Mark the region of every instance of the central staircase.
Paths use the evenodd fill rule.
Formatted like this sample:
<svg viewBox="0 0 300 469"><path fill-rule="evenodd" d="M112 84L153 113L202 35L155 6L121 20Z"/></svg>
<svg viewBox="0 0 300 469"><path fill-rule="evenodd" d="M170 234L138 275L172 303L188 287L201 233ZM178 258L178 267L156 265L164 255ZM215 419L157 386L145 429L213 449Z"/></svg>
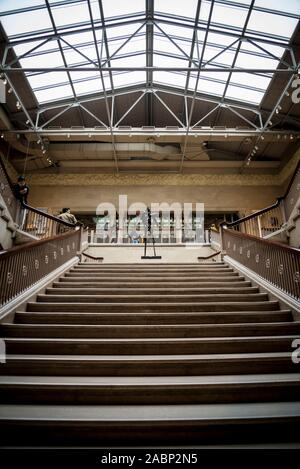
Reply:
<svg viewBox="0 0 300 469"><path fill-rule="evenodd" d="M205 264L77 264L32 301L28 303L25 311L16 311L13 323L0 323L1 336L5 339L7 354L6 364L0 364L0 425L2 446L98 445L192 445L238 443L299 442L300 406L300 364L294 364L291 357L293 340L300 337L300 323L294 321L291 310L280 308L279 302L269 297L227 264L214 262Z"/></svg>

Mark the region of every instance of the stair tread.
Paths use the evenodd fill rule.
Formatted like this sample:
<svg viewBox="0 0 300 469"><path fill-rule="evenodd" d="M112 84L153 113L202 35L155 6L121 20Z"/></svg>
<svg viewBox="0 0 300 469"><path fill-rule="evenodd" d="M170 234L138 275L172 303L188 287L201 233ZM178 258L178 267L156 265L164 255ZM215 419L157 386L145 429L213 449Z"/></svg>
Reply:
<svg viewBox="0 0 300 469"><path fill-rule="evenodd" d="M109 361L113 362L118 361L126 362L131 361L143 362L156 361L156 362L163 361L173 362L181 360L186 361L200 361L233 360L253 359L276 358L291 358L291 352L264 352L262 353L241 353L219 354L184 354L172 355L167 354L161 355L66 355L68 354L62 355L50 354L45 355L39 354L34 355L30 354L22 355L24 354L8 354L6 358L9 360L20 360L24 361L28 360L41 361L52 361L50 360L63 361Z"/></svg>
<svg viewBox="0 0 300 469"><path fill-rule="evenodd" d="M84 344L88 343L91 344L111 343L115 344L130 343L138 343L136 344L151 343L155 344L164 343L172 343L176 344L185 343L195 343L208 342L210 341L214 343L227 341L231 343L238 341L253 341L262 340L269 341L281 339L288 339L292 340L299 336L295 335L279 335L275 336L252 336L232 337L228 336L222 337L185 337L167 338L169 337L157 338L104 338L49 338L35 337L31 338L21 337L3 337L7 343L20 342L45 342L49 343L58 341L60 343L80 343Z"/></svg>
<svg viewBox="0 0 300 469"><path fill-rule="evenodd" d="M100 422L111 421L182 421L186 420L193 421L220 421L229 420L234 421L262 419L271 419L287 417L294 418L300 418L300 402L266 402L262 403L215 404L153 405L116 405L112 406L90 405L66 405L62 406L56 405L0 405L0 420L42 420L53 421L57 420L62 421L96 421Z"/></svg>
<svg viewBox="0 0 300 469"><path fill-rule="evenodd" d="M94 377L78 376L32 376L20 375L16 376L4 375L0 376L0 386L5 384L48 385L62 385L69 386L73 385L86 386L90 385L105 386L127 386L131 385L142 386L182 385L189 386L194 384L209 385L255 383L271 383L300 382L300 373L277 373L275 374L260 374L238 375L177 376L147 376L143 377L129 376L113 376L109 377L105 376Z"/></svg>
<svg viewBox="0 0 300 469"><path fill-rule="evenodd" d="M123 329L154 328L171 329L169 328L179 329L188 328L193 329L200 328L198 329L217 328L241 328L249 329L257 327L262 328L269 326L273 328L281 327L283 328L287 326L300 331L300 322L295 322L291 321L287 322L281 321L282 322L262 323L239 323L231 324L233 323L211 324L176 324L172 325L168 324L167 325L163 324L156 325L148 324L139 325L133 324L104 324L99 325L91 324L93 325L77 324L37 324L39 323L31 324L7 323L0 324L0 329L4 328L5 329L21 328L25 329L32 328L56 328L58 327L64 329L72 328L76 329L99 328L97 329L119 328Z"/></svg>

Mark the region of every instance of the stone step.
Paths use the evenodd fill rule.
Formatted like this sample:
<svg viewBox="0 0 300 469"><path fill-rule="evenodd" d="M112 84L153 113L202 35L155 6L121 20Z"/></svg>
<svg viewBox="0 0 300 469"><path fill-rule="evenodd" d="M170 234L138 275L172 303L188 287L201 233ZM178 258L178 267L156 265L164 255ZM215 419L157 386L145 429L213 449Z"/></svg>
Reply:
<svg viewBox="0 0 300 469"><path fill-rule="evenodd" d="M200 288L210 288L225 287L229 288L238 287L242 288L247 287L251 287L251 282L238 279L230 281L204 281L172 282L167 282L153 281L149 282L137 281L118 281L114 282L102 281L92 281L88 282L84 281L78 281L70 278L66 279L63 278L58 281L53 283L53 288L69 288L73 287L76 288L80 287L85 288L100 288L98 287L107 288L154 288L158 287L173 288L191 288L195 287Z"/></svg>
<svg viewBox="0 0 300 469"><path fill-rule="evenodd" d="M246 312L236 312L232 313L228 312L220 313L178 313L174 314L170 313L137 313L133 315L129 315L125 313L74 313L60 312L56 313L40 312L17 312L15 315L15 323L24 324L34 323L45 324L115 324L187 324L191 323L196 324L217 323L215 324L228 323L276 322L285 321L292 321L293 317L291 311L287 310L280 311Z"/></svg>
<svg viewBox="0 0 300 469"><path fill-rule="evenodd" d="M114 278L108 277L101 279L93 277L76 277L66 276L60 278L58 283L65 283L65 282L78 284L79 285L86 283L90 284L93 283L107 285L117 284L136 285L143 284L157 285L161 286L162 285L172 284L179 285L188 285L192 284L199 285L210 283L216 284L223 283L230 283L234 284L239 283L244 283L245 281L244 277L235 276L225 277L216 277L190 278L180 278L176 277L172 278L157 278L153 277L145 279L141 277L130 278L118 277Z"/></svg>
<svg viewBox="0 0 300 469"><path fill-rule="evenodd" d="M292 343L297 336L278 336L227 337L197 338L131 338L105 339L43 338L5 338L6 345L8 354L22 354L47 355L56 354L61 356L66 355L140 355L147 355L200 354L213 354L212 361L217 354L248 353L255 353L288 352L291 361Z"/></svg>
<svg viewBox="0 0 300 469"><path fill-rule="evenodd" d="M97 405L35 405L31 406L21 405L0 405L0 428L2 436L2 445L28 445L32 446L32 442L42 446L62 444L67 446L82 445L96 446L123 445L134 447L138 444L146 447L159 445L182 444L182 438L190 444L220 443L244 443L289 442L298 441L298 430L300 422L300 402L236 403L232 404L148 405L117 405L113 406Z"/></svg>
<svg viewBox="0 0 300 469"><path fill-rule="evenodd" d="M280 322L278 323L221 324L171 325L126 325L122 324L108 325L103 325L37 324L8 324L2 323L0 326L0 334L4 337L20 337L29 338L40 337L44 338L48 337L53 338L144 338L170 338L185 337L189 338L198 337L237 337L287 335L300 335L300 323L292 322Z"/></svg>
<svg viewBox="0 0 300 469"><path fill-rule="evenodd" d="M269 353L218 354L200 355L103 355L7 355L5 363L1 364L0 375L65 376L186 376L212 375L239 374L268 373L299 373L299 367L292 362L290 352L273 352Z"/></svg>
<svg viewBox="0 0 300 469"><path fill-rule="evenodd" d="M150 270L146 268L114 268L106 269L101 267L95 268L79 268L75 266L68 271L71 273L80 273L87 274L85 273L100 274L119 274L121 275L134 274L138 275L159 274L162 276L166 274L176 275L177 274L185 275L188 274L195 274L210 273L213 275L216 273L225 273L225 274L234 272L233 268L227 266L209 267L203 267L191 268L179 267L175 269L163 268L158 268Z"/></svg>
<svg viewBox="0 0 300 469"><path fill-rule="evenodd" d="M167 263L154 261L153 263L149 262L141 264L142 263L105 263L101 264L101 268L110 268L121 267L121 268L125 267L129 268L134 267L138 267L145 268L150 270L153 269L155 270L160 267L165 268L165 267L177 269L176 268L186 267L190 268L191 266L195 268L204 266L208 267L223 266L227 266L229 265L222 261L207 262L203 263L196 262L192 263L173 263L169 262ZM79 262L76 266L80 267L84 267L99 268L98 264L89 263L85 262Z"/></svg>
<svg viewBox="0 0 300 469"><path fill-rule="evenodd" d="M91 271L87 272L79 271L70 271L65 273L65 277L98 278L142 278L146 279L151 278L172 278L176 279L185 278L189 278L196 279L194 278L213 277L220 277L224 276L231 277L238 277L240 273L226 270L219 271L215 271L207 270L209 271L195 272L163 272L165 273L157 272L148 272L150 271L142 272L128 272L124 273L120 272L97 272Z"/></svg>
<svg viewBox="0 0 300 469"><path fill-rule="evenodd" d="M181 377L183 376L133 377L94 377L0 376L0 398L2 404L23 404L36 405L40 404L79 405L112 405L187 404L207 404L251 402L296 401L300 393L300 373L278 373L278 374L199 376Z"/></svg>
<svg viewBox="0 0 300 469"><path fill-rule="evenodd" d="M159 303L115 303L95 303L51 302L53 296L49 295L45 295L47 302L27 302L27 311L36 312L48 311L49 312L99 312L123 312L136 314L136 312L158 312L202 312L251 311L271 311L280 309L278 301L245 301L227 302L223 301L215 302L195 302Z"/></svg>
<svg viewBox="0 0 300 469"><path fill-rule="evenodd" d="M37 294L37 302L52 302L83 303L116 303L120 302L125 303L137 303L141 304L173 302L171 303L189 302L198 302L202 303L213 302L249 302L268 301L268 294L264 293L236 294L183 294L148 294L147 297L134 294L127 295L121 294L116 297L114 294L109 295L75 294L55 294L50 292L46 294Z"/></svg>
<svg viewBox="0 0 300 469"><path fill-rule="evenodd" d="M174 287L140 288L135 286L130 288L114 287L106 288L84 287L80 286L64 287L63 289L60 284L60 288L50 287L46 289L46 294L63 295L73 295L71 294L80 295L119 295L151 295L155 294L159 295L163 294L167 295L174 294L211 294L213 295L222 293L227 294L240 294L259 293L259 288L257 287L232 286L208 288L203 288L202 286L194 287Z"/></svg>

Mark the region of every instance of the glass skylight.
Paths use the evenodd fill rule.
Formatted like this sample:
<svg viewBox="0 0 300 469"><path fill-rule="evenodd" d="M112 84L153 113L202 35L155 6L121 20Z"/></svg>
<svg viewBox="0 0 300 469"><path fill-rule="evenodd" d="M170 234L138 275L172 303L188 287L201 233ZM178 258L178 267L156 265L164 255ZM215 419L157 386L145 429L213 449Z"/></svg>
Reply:
<svg viewBox="0 0 300 469"><path fill-rule="evenodd" d="M196 87L198 62L202 59L204 68L218 68L219 72L201 71L198 82L197 91L202 96L210 96L258 105L262 99L274 74L262 72L266 69L276 70L298 23L300 14L300 0L256 0L251 11L251 0L201 0L199 14L196 20L198 0L154 0L153 22L151 17L147 27L146 0L101 0L104 15L102 19L98 0L49 0L49 10L44 0L0 0L0 19L16 55L21 57L18 63L24 68L54 68L50 71L36 72L32 70L25 73L39 104L64 100L71 100L104 92L99 72L95 65L100 57L101 65L108 69L103 71L105 90L110 91L113 83L113 89L145 85L157 87L161 84L182 90L187 86L192 93ZM169 68L192 68L187 82L187 70L157 70L150 74L145 71L112 71L110 78L109 67L143 67L152 63L154 67ZM240 68L241 72L228 73L225 68ZM58 70L66 66L70 68L69 73ZM256 73L246 72L248 68L259 69ZM95 71L83 69L95 66ZM76 71L76 67L81 67L84 71ZM47 37L49 42L42 44ZM92 18L89 9L90 3Z"/></svg>

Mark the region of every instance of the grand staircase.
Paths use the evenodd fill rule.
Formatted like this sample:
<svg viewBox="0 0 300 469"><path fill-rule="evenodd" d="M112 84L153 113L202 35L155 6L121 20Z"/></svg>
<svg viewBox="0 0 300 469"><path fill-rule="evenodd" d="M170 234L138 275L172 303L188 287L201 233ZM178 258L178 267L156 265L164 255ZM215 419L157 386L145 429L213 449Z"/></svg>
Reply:
<svg viewBox="0 0 300 469"><path fill-rule="evenodd" d="M291 310L280 308L278 301L272 299L223 262L199 265L191 264L131 264L78 264L27 305L26 311L17 311L13 323L1 323L0 330L7 347L7 362L0 365L0 417L1 445L27 445L99 445L191 445L237 443L299 442L300 406L300 364L294 364L291 358L293 340L300 337L300 323L294 322Z"/></svg>

